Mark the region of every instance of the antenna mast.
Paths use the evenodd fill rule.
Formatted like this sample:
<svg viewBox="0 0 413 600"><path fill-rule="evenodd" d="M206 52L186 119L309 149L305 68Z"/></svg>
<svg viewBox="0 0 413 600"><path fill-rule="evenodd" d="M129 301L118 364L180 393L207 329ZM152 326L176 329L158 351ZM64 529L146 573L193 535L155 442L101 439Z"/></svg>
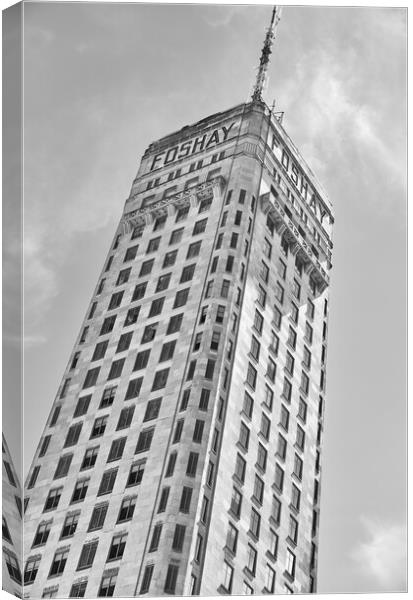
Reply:
<svg viewBox="0 0 413 600"><path fill-rule="evenodd" d="M281 18L281 7L275 5L273 8L270 25L267 31L261 54L256 81L254 87L252 95L252 101L262 101L262 94L267 78L267 73L273 42L275 38L275 30Z"/></svg>

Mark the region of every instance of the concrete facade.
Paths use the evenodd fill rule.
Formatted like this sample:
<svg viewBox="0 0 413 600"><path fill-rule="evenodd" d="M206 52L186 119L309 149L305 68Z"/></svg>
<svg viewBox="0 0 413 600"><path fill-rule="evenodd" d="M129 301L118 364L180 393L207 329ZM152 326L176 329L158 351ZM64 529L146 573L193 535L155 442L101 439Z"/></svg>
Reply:
<svg viewBox="0 0 413 600"><path fill-rule="evenodd" d="M15 469L11 455L6 441L4 435L2 437L2 459L3 457L2 472L2 589L20 598L22 597L22 587L21 564L23 529L22 517L23 507L23 496L19 478Z"/></svg>
<svg viewBox="0 0 413 600"><path fill-rule="evenodd" d="M315 179L280 124L263 102L253 102L216 114L151 144L145 153L67 367L26 482L25 545L25 597L72 597L309 592L316 589L321 447L324 399L329 276L331 264L331 207Z"/></svg>

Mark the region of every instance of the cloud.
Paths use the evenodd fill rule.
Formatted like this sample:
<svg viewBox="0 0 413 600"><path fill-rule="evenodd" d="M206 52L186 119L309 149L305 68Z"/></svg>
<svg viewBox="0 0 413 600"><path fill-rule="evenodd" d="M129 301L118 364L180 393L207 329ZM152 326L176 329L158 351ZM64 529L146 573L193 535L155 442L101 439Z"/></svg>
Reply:
<svg viewBox="0 0 413 600"><path fill-rule="evenodd" d="M361 520L364 533L367 539L363 542L359 542L351 554L351 558L357 562L357 566L365 577L369 578L371 582L371 591L390 592L399 592L406 591L407 584L406 571L407 562L406 541L406 527L401 524L388 524L374 521L363 516Z"/></svg>

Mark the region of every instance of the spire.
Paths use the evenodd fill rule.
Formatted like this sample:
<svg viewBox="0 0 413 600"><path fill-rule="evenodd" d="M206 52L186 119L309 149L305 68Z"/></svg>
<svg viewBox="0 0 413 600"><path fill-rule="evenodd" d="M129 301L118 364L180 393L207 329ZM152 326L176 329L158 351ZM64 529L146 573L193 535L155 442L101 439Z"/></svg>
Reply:
<svg viewBox="0 0 413 600"><path fill-rule="evenodd" d="M258 101L262 100L262 94L267 78L267 72L273 43L275 36L275 29L281 17L281 7L275 5L273 8L270 25L267 31L261 54L256 81L253 89L252 98L253 101Z"/></svg>

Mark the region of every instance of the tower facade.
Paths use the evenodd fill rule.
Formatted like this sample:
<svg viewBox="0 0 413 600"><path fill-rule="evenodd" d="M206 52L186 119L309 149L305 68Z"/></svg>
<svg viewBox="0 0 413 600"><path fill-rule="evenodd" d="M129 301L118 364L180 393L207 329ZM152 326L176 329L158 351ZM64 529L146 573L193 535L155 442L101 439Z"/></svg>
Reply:
<svg viewBox="0 0 413 600"><path fill-rule="evenodd" d="M22 539L23 535L22 524L23 502L22 490L4 434L2 437L2 459L3 457L2 472L2 589L18 597L22 597L22 578L21 571Z"/></svg>
<svg viewBox="0 0 413 600"><path fill-rule="evenodd" d="M316 590L320 481L320 454L324 410L329 271L331 264L332 207L274 113L259 99L211 116L151 144L144 154L26 481L25 546L25 596L30 597L63 597L194 595L307 592Z"/></svg>

